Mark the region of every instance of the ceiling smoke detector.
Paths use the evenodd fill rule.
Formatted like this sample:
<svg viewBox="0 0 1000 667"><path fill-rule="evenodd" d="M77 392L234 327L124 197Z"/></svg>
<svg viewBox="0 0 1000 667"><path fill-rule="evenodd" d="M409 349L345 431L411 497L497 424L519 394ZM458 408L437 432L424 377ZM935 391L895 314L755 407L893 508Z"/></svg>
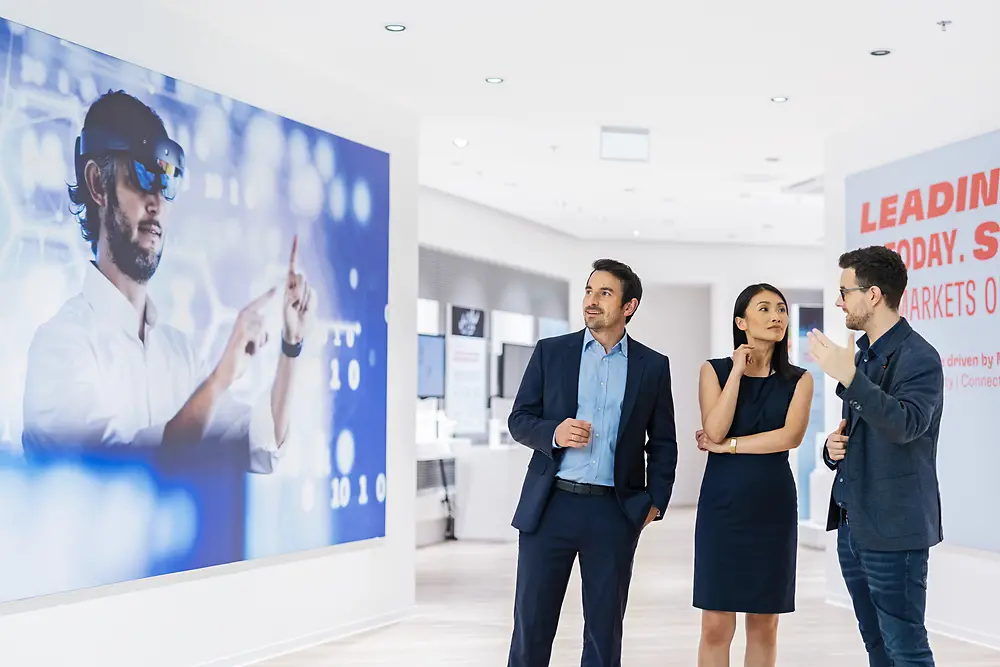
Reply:
<svg viewBox="0 0 1000 667"><path fill-rule="evenodd" d="M650 154L650 133L648 129L638 128L612 127L602 127L600 133L600 158L604 160L638 162L648 162Z"/></svg>

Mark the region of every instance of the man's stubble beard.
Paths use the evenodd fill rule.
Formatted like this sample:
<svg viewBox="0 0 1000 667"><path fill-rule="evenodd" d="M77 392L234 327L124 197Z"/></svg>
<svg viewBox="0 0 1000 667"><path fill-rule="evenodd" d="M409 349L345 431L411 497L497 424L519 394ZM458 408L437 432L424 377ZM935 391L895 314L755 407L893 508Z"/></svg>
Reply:
<svg viewBox="0 0 1000 667"><path fill-rule="evenodd" d="M867 313L863 315L855 315L851 313L848 313L845 320L846 327L850 330L857 331L863 331L867 325L871 318L871 313Z"/></svg>
<svg viewBox="0 0 1000 667"><path fill-rule="evenodd" d="M617 320L613 321L608 317L606 313L603 313L599 316L591 323L587 323L586 326L593 333L597 333L607 331L616 330L620 325L624 324L624 320Z"/></svg>
<svg viewBox="0 0 1000 667"><path fill-rule="evenodd" d="M163 251L163 236L158 250L151 252L142 249L137 242L132 240L130 230L124 219L124 215L116 201L111 201L105 211L104 228L108 236L108 245L113 263L120 271L138 284L146 284L156 272Z"/></svg>

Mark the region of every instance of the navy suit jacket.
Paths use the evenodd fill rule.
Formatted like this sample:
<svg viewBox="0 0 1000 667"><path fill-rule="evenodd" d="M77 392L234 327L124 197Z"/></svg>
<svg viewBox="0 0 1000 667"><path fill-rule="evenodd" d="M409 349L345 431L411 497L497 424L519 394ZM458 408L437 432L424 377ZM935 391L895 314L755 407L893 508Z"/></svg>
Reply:
<svg viewBox="0 0 1000 667"><path fill-rule="evenodd" d="M942 541L941 505L936 466L937 445L943 406L943 366L938 352L902 318L897 326L886 334L888 338L878 357L868 362L882 365L872 380L859 368L849 387L837 386L837 393L844 402L842 415L848 422L848 440L845 459L832 463L825 445L823 455L826 465L836 471L834 486L841 485L852 536L861 548L879 551L897 551L925 549ZM831 497L827 530L835 530L839 525L840 509ZM858 340L862 350L868 347L867 337ZM856 366L861 357L860 351L855 359Z"/></svg>
<svg viewBox="0 0 1000 667"><path fill-rule="evenodd" d="M637 529L641 527L652 507L659 509L661 519L671 496L677 460L677 446L669 364L667 357L629 338L626 384L614 460L614 485L617 498L624 513ZM509 432L516 441L535 450L530 460L512 525L520 531L531 533L536 529L548 500L564 450L552 446L555 429L565 420L577 416L579 376L584 335L582 331L541 340L536 345L523 376L508 423Z"/></svg>

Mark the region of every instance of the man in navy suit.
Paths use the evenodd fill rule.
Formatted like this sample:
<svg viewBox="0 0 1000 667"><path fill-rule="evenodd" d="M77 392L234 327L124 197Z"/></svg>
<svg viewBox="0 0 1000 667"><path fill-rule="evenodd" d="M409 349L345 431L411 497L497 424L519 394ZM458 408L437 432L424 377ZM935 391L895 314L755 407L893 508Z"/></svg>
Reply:
<svg viewBox="0 0 1000 667"><path fill-rule="evenodd" d="M547 667L571 570L579 554L585 621L582 667L611 667L620 665L622 630L634 554L640 533L650 522L662 518L671 495L678 455L668 358L626 336L626 326L640 304L642 289L638 276L623 263L605 258L594 263L582 303L586 328L573 334L538 341L525 372L507 425L514 439L533 450L512 525L520 531L513 630L508 667Z"/></svg>
<svg viewBox="0 0 1000 667"><path fill-rule="evenodd" d="M837 394L843 401L842 421L827 440L822 455L827 466L836 472L831 497L828 530L838 530L838 554L844 580L850 593L871 667L933 667L934 661L925 626L929 549L943 540L936 458L943 406L944 373L940 356L932 345L912 329L897 310L907 285L907 270L899 254L881 245L846 252L839 261L842 272L837 305L845 312L847 329L864 332L855 354L853 342L846 348L836 345L820 332L810 333L810 350L826 374L838 380Z"/></svg>

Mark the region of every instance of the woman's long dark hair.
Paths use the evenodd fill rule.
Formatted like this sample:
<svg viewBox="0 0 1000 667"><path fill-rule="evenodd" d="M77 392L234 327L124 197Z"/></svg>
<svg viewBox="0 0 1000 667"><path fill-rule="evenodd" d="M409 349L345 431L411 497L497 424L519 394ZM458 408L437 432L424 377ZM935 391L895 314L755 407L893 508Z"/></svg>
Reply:
<svg viewBox="0 0 1000 667"><path fill-rule="evenodd" d="M758 283L746 287L736 299L733 318L733 332L734 350L748 342L746 333L737 326L735 318L746 318L747 311L754 297L763 292L771 292L777 295L788 309L787 301L782 293L775 287L766 283ZM805 370L790 364L788 352L788 339L790 328L790 323L782 340L776 343L771 359L771 369L776 373L787 379L799 379Z"/></svg>

